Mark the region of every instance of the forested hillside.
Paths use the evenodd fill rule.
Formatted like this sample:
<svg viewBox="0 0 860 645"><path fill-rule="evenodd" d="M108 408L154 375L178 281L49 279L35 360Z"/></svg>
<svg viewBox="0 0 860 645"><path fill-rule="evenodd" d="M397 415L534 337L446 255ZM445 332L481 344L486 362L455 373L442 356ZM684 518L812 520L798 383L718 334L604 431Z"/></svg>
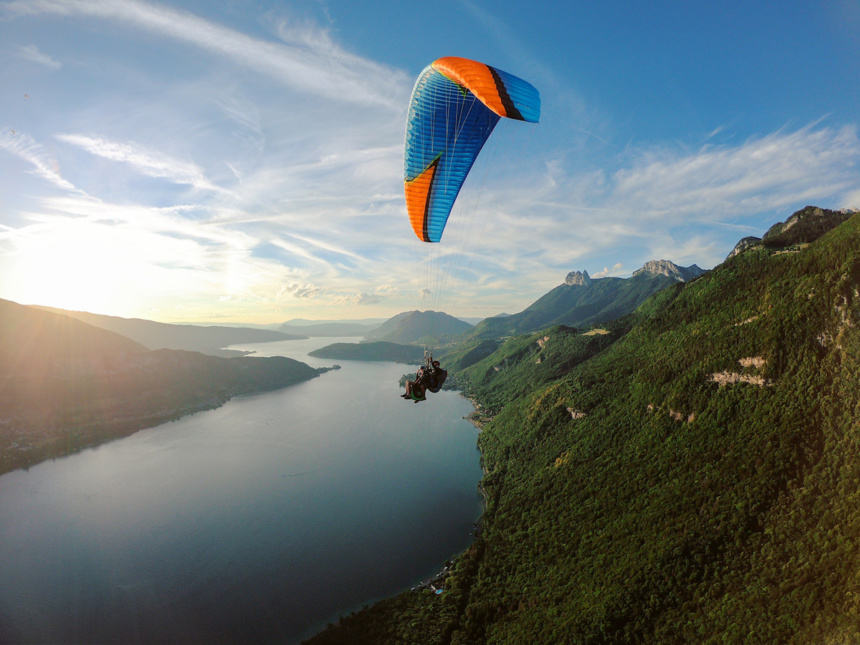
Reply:
<svg viewBox="0 0 860 645"><path fill-rule="evenodd" d="M427 591L405 593L346 618L311 643L860 643L860 300L860 216L856 215L814 242L800 238L794 247L752 246L692 283L678 284L658 293L605 336L583 337L563 328L507 342L460 374L461 383L487 410L479 441L487 474L482 484L488 500L482 531L471 548L456 559L440 596Z"/></svg>
<svg viewBox="0 0 860 645"><path fill-rule="evenodd" d="M162 349L154 352L127 338L61 314L0 299L0 473L24 467L126 435L196 411L218 407L239 393L283 387L310 379L325 371L285 357L261 358L252 357L220 358L193 352Z"/></svg>
<svg viewBox="0 0 860 645"><path fill-rule="evenodd" d="M442 312L426 311L422 312L417 310L398 314L367 334L367 340L383 341L401 344L417 343L431 340L435 342L442 342L450 337L460 335L472 329L472 325Z"/></svg>
<svg viewBox="0 0 860 645"><path fill-rule="evenodd" d="M354 343L335 343L312 351L308 354L315 357L348 360L385 361L408 363L420 363L423 358L423 348L415 345L403 345L391 342L377 341L378 342Z"/></svg>

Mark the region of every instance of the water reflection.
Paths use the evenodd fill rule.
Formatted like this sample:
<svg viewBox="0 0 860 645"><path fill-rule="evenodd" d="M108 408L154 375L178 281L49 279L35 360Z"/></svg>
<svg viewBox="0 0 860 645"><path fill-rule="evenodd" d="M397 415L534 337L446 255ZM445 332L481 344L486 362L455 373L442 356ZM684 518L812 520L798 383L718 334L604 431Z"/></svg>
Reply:
<svg viewBox="0 0 860 645"><path fill-rule="evenodd" d="M474 428L463 419L472 406L454 393L444 392L419 406L399 398L397 380L408 368L397 364L338 361L343 369L283 390L239 397L217 410L199 413L72 456L0 476L0 642L297 642L346 610L407 588L436 571L446 559L469 544L471 527L481 511L476 486L481 475ZM307 350L342 339L314 339L254 346L260 355L285 354L317 366L333 362L305 357Z"/></svg>

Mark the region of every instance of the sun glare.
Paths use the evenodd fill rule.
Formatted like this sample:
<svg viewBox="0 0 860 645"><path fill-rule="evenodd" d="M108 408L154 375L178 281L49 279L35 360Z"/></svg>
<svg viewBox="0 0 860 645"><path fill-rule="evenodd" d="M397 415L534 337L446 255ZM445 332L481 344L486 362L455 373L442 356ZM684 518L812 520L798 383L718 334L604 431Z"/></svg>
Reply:
<svg viewBox="0 0 860 645"><path fill-rule="evenodd" d="M120 253L106 237L100 227L78 223L54 223L44 227L33 227L28 235L19 239L19 252L6 259L14 264L5 271L6 291L17 295L13 298L25 304L39 304L67 309L99 312L110 310L114 299L122 296L123 284L128 282L127 268L119 258Z"/></svg>

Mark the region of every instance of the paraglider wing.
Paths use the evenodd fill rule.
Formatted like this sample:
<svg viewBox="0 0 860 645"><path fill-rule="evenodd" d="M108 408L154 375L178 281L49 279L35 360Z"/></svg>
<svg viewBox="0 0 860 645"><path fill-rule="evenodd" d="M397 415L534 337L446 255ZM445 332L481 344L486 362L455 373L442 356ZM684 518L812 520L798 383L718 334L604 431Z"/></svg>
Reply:
<svg viewBox="0 0 860 645"><path fill-rule="evenodd" d="M501 117L537 123L540 113L540 97L536 89L524 80L482 63L463 58L445 57L437 60L423 70L414 87L407 120L404 159L405 193L410 222L417 236L424 242L439 242L455 200L475 160Z"/></svg>

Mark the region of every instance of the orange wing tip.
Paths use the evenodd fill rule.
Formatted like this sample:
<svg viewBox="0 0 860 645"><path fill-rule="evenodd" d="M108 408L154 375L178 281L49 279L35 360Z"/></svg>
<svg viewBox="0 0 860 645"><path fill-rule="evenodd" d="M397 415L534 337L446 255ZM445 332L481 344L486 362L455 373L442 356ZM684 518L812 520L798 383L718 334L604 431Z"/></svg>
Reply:
<svg viewBox="0 0 860 645"><path fill-rule="evenodd" d="M428 213L430 198L430 192L439 160L438 156L422 173L410 180L404 182L405 193L407 209L413 229L418 238L425 242L431 242L427 231Z"/></svg>
<svg viewBox="0 0 860 645"><path fill-rule="evenodd" d="M469 90L483 103L491 110L502 117L511 117L498 90L497 83L489 66L473 60L459 57L443 57L438 59L431 64L432 68L456 83Z"/></svg>

